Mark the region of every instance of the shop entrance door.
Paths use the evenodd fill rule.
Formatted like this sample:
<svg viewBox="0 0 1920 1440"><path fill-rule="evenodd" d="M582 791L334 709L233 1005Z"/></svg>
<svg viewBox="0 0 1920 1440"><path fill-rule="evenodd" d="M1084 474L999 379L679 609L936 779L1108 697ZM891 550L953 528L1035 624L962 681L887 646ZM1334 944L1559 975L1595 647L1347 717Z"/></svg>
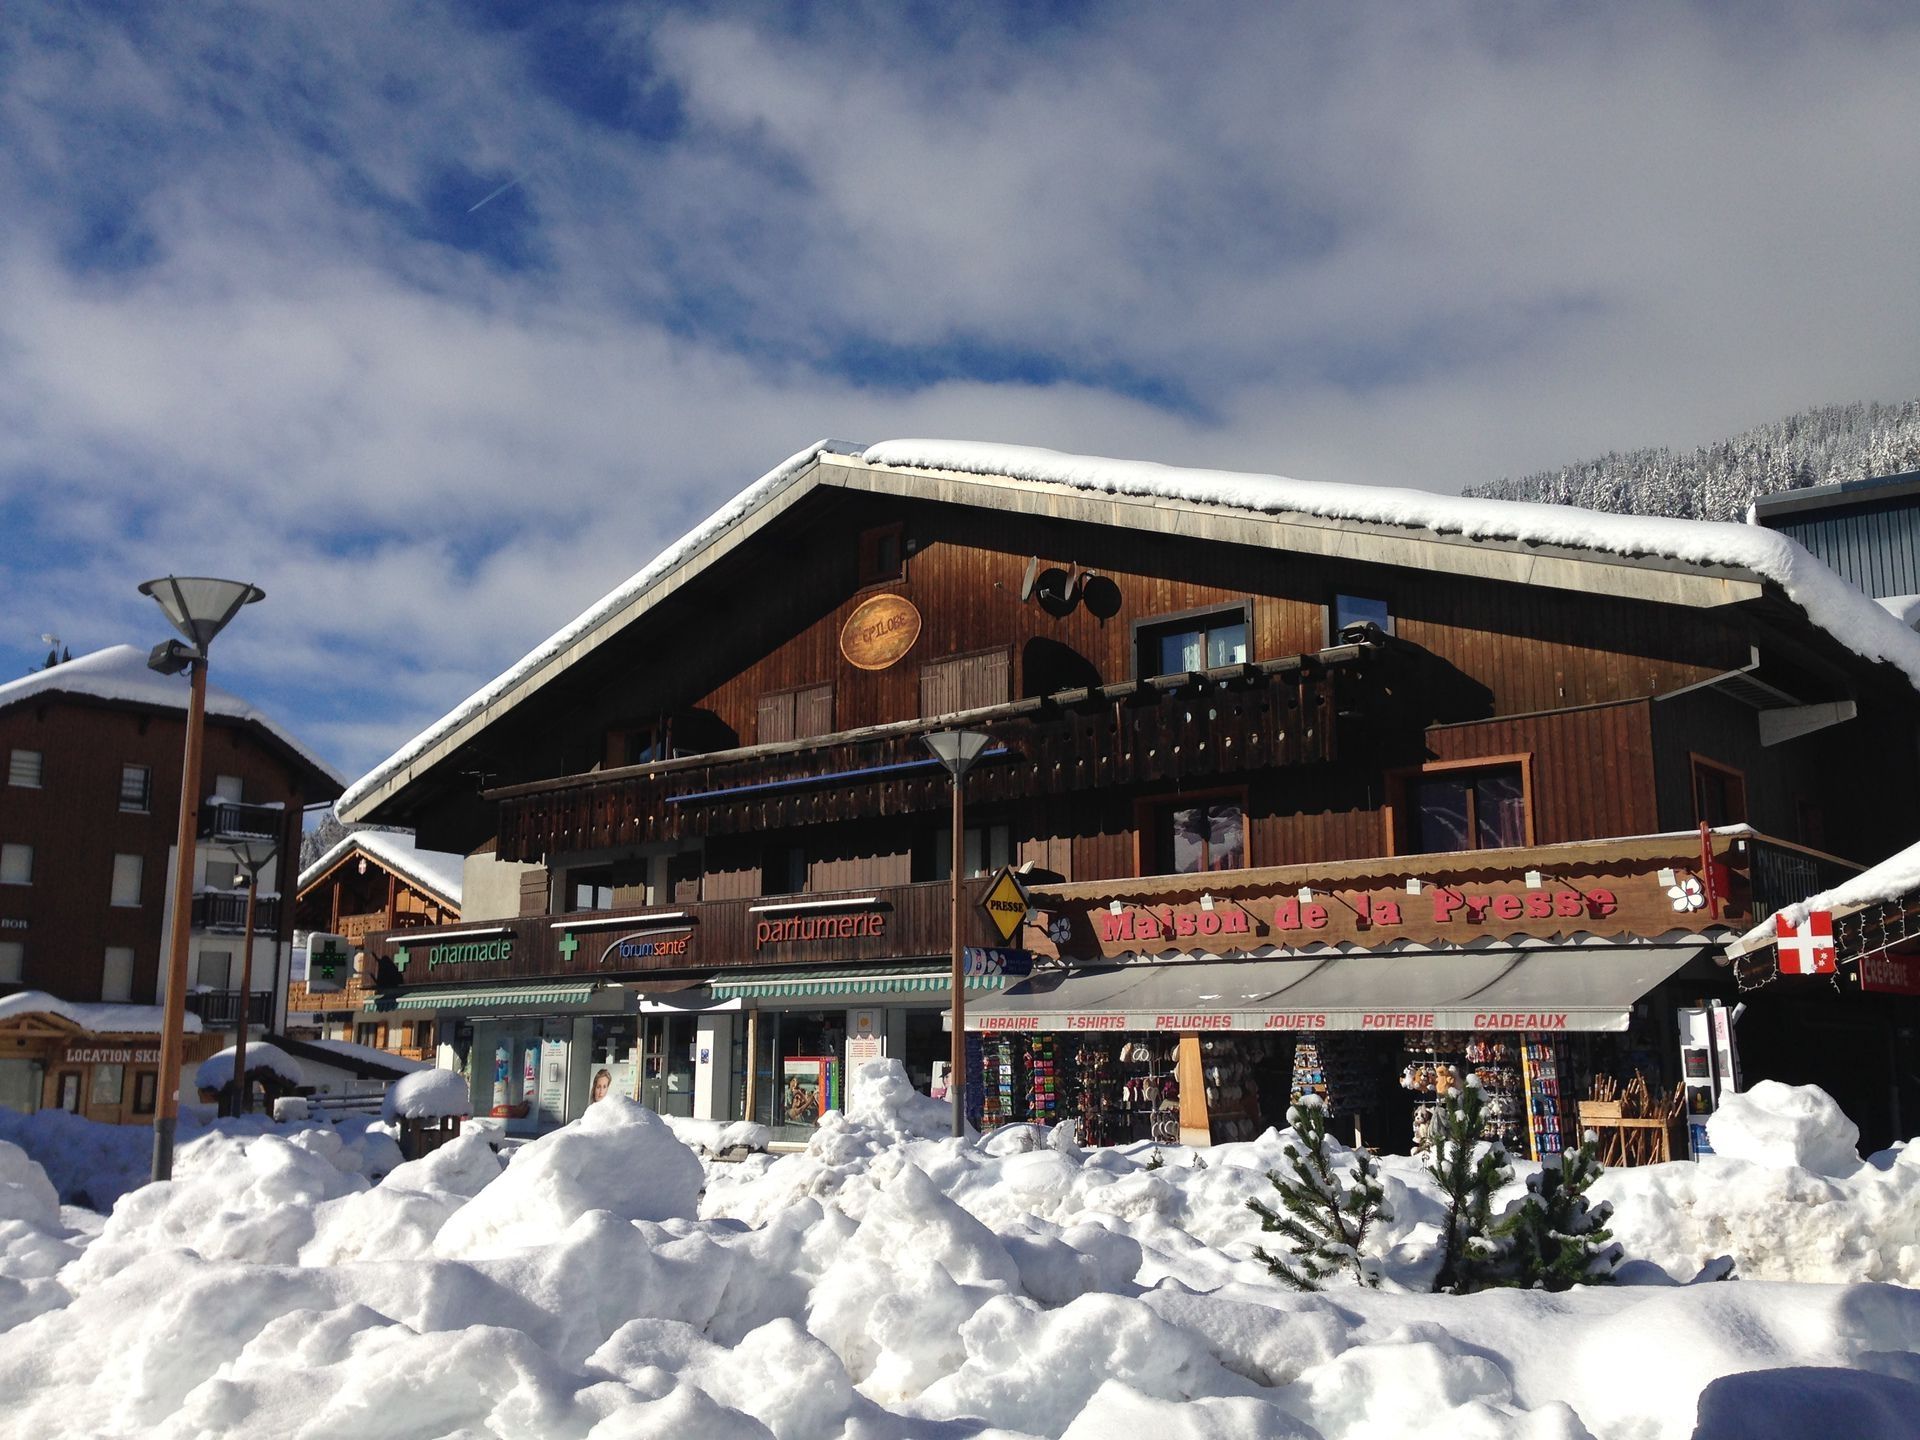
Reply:
<svg viewBox="0 0 1920 1440"><path fill-rule="evenodd" d="M661 1114L691 1119L693 1113L695 1017L654 1015L644 1017L642 1044L643 1062L640 1097L641 1103Z"/></svg>
<svg viewBox="0 0 1920 1440"><path fill-rule="evenodd" d="M77 1114L81 1111L82 1077L78 1070L63 1070L56 1072L56 1103L58 1108Z"/></svg>

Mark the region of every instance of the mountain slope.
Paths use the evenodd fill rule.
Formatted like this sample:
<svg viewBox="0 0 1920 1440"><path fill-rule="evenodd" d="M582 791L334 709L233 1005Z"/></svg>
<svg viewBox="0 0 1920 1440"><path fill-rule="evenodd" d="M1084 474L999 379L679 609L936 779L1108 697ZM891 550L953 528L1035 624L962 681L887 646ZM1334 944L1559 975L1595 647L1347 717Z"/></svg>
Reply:
<svg viewBox="0 0 1920 1440"><path fill-rule="evenodd" d="M1812 408L1685 454L1662 448L1612 453L1560 469L1466 488L1467 495L1560 503L1613 512L1741 521L1754 498L1777 491L1920 469L1920 399L1895 405L1857 403Z"/></svg>

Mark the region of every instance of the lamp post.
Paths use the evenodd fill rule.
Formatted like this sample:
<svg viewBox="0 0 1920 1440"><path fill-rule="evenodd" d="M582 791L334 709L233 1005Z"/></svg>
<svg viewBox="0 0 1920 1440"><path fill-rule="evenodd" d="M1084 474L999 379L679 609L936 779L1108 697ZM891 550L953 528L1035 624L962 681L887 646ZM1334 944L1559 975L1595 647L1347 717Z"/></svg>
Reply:
<svg viewBox="0 0 1920 1440"><path fill-rule="evenodd" d="M987 747L990 737L979 731L951 730L924 735L924 742L952 777L952 835L950 861L951 897L951 1027L949 1090L952 1101L952 1133L956 1138L965 1134L965 1108L966 1092L962 926L962 870L964 858L963 786L965 775Z"/></svg>
<svg viewBox="0 0 1920 1440"><path fill-rule="evenodd" d="M164 577L143 583L138 589L159 603L167 619L189 642L167 641L153 648L148 666L164 675L190 670L190 691L177 838L161 1051L155 1111L151 1177L155 1182L171 1178L184 1033L184 994L186 986L205 700L207 651L212 641L244 605L264 598L264 592L251 584L205 577Z"/></svg>
<svg viewBox="0 0 1920 1440"><path fill-rule="evenodd" d="M242 839L234 848L247 881L247 900L244 925L244 944L234 1063L234 1074L237 1090L234 1109L237 1115L250 1111L251 1093L245 1066L251 995L251 979L258 876L261 868L277 853L278 846L275 840L257 837Z"/></svg>

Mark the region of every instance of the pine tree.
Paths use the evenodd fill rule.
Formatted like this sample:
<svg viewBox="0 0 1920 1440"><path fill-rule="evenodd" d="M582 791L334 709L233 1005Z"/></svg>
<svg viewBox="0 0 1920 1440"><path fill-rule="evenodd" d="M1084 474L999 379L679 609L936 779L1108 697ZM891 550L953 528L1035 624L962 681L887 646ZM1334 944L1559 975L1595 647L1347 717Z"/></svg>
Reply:
<svg viewBox="0 0 1920 1440"><path fill-rule="evenodd" d="M1428 1168L1447 1198L1447 1214L1442 1233L1442 1261L1432 1289L1459 1294L1477 1288L1486 1253L1493 1193L1513 1177L1504 1148L1496 1142L1481 1143L1485 1122L1485 1103L1477 1075L1461 1079L1455 1070L1453 1087L1442 1097L1434 1118L1432 1157Z"/></svg>
<svg viewBox="0 0 1920 1440"><path fill-rule="evenodd" d="M1320 1097L1308 1094L1287 1111L1296 1139L1286 1142L1283 1149L1293 1173L1289 1177L1274 1169L1267 1177L1281 1198L1279 1211L1251 1197L1246 1204L1260 1217L1263 1231L1283 1235L1293 1253L1291 1262L1257 1247L1254 1253L1275 1277L1299 1290L1314 1290L1342 1269L1350 1269L1359 1285L1378 1285L1378 1267L1361 1256L1361 1247L1374 1220L1391 1221L1377 1167L1365 1150L1357 1151L1349 1184L1335 1172L1326 1130L1327 1118Z"/></svg>
<svg viewBox="0 0 1920 1440"><path fill-rule="evenodd" d="M1493 1229L1481 1265L1475 1266L1483 1283L1561 1291L1579 1284L1609 1283L1623 1253L1605 1225L1613 1210L1609 1202L1590 1203L1586 1192L1603 1171L1595 1155L1594 1138L1589 1134L1579 1148L1544 1160L1540 1172L1528 1179L1528 1193Z"/></svg>

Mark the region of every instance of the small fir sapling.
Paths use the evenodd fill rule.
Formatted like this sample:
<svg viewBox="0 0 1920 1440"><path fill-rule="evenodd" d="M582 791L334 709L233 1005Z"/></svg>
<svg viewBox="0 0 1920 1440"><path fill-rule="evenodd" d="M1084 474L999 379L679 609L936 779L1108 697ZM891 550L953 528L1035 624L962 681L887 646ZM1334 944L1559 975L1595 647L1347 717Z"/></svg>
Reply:
<svg viewBox="0 0 1920 1440"><path fill-rule="evenodd" d="M1477 1268L1486 1284L1565 1291L1576 1285L1609 1283L1622 1257L1622 1248L1612 1241L1606 1222L1613 1212L1609 1202L1590 1203L1586 1193L1603 1170L1594 1153L1598 1138L1589 1131L1578 1148L1543 1160L1540 1171L1528 1180L1528 1194L1494 1227Z"/></svg>
<svg viewBox="0 0 1920 1440"><path fill-rule="evenodd" d="M1374 1287L1380 1281L1377 1263L1360 1256L1361 1246L1374 1220L1391 1221L1377 1167L1365 1150L1357 1151L1349 1183L1336 1173L1328 1153L1327 1118L1320 1096L1304 1095L1286 1116L1299 1142L1287 1141L1283 1147L1293 1175L1270 1170L1268 1179L1280 1196L1279 1210L1250 1197L1246 1204L1261 1218L1262 1230L1283 1235L1293 1255L1289 1261L1258 1247L1254 1253L1276 1278L1300 1290L1318 1290L1326 1279L1349 1268L1358 1284Z"/></svg>
<svg viewBox="0 0 1920 1440"><path fill-rule="evenodd" d="M1432 1123L1432 1149L1429 1170L1447 1198L1447 1216L1443 1227L1441 1264L1432 1285L1435 1292L1466 1293L1477 1286L1487 1248L1493 1194L1513 1176L1503 1147L1497 1142L1482 1143L1486 1106L1477 1075L1461 1078L1455 1070L1451 1087L1441 1096Z"/></svg>

